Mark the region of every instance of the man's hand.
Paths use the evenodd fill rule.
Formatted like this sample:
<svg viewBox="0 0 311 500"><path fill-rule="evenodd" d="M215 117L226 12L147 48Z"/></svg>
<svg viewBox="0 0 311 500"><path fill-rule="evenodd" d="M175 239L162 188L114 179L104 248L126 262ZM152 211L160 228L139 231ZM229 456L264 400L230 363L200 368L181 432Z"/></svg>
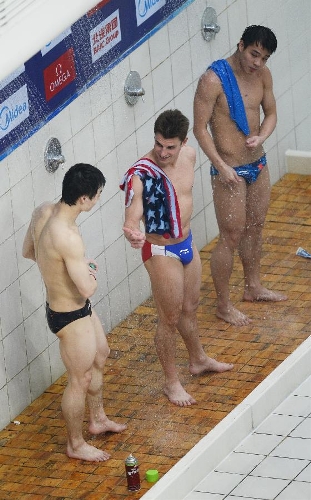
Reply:
<svg viewBox="0 0 311 500"><path fill-rule="evenodd" d="M226 165L225 167L218 171L219 173L219 179L223 184L227 184L230 187L232 187L238 184L238 183L242 181L241 177L238 176L235 170L231 167Z"/></svg>
<svg viewBox="0 0 311 500"><path fill-rule="evenodd" d="M253 137L249 137L246 141L246 144L247 148L251 149L255 149L262 145L264 141L264 140L262 137L258 136L251 136Z"/></svg>
<svg viewBox="0 0 311 500"><path fill-rule="evenodd" d="M133 248L137 249L142 248L145 242L146 238L145 234L139 230L133 230L129 228L125 227L123 227L124 234L126 238L129 242Z"/></svg>

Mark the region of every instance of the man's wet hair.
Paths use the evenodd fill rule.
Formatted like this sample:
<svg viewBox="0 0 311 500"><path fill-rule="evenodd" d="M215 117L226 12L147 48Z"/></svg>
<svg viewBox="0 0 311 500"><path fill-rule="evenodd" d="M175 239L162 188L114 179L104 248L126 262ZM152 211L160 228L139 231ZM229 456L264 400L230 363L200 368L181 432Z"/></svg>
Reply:
<svg viewBox="0 0 311 500"><path fill-rule="evenodd" d="M167 110L161 113L157 118L154 125L154 134L160 133L165 139L171 139L177 137L183 142L186 139L189 127L189 121L187 117L182 114L179 110L175 109L176 110Z"/></svg>
<svg viewBox="0 0 311 500"><path fill-rule="evenodd" d="M244 48L250 45L256 44L257 45L261 45L263 49L267 50L271 54L276 51L277 47L277 40L275 35L271 29L260 25L251 25L245 29L241 38L244 44Z"/></svg>
<svg viewBox="0 0 311 500"><path fill-rule="evenodd" d="M99 189L105 187L106 180L103 174L99 169L92 165L83 163L79 163L72 166L65 174L62 185L62 194L61 201L71 206L76 204L76 203L81 196L86 196L90 199L93 199L96 195Z"/></svg>

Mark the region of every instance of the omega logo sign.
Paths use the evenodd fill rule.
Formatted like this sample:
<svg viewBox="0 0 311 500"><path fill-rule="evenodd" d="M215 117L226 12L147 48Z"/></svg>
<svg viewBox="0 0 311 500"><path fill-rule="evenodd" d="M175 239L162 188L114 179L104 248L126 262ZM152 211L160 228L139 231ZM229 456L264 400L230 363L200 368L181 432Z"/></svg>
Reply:
<svg viewBox="0 0 311 500"><path fill-rule="evenodd" d="M73 49L71 48L49 66L44 70L44 84L45 88L46 100L48 101L56 95L75 79L76 75Z"/></svg>

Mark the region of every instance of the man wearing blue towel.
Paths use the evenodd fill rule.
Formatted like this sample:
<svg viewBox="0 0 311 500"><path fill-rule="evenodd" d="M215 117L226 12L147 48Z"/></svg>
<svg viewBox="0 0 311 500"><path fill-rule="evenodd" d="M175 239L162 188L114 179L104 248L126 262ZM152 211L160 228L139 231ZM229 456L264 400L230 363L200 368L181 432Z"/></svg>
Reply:
<svg viewBox="0 0 311 500"><path fill-rule="evenodd" d="M179 110L166 110L157 117L154 127L154 147L132 166L126 173L120 186L125 192L125 212L124 235L133 248L141 249L143 262L150 277L153 295L158 315L158 320L155 338L156 350L165 376L164 393L173 404L183 407L195 404L196 400L182 387L176 364L176 332L181 335L189 354L189 370L192 375L200 375L207 371L222 372L232 369L233 365L216 361L205 354L199 338L197 315L201 283L201 265L199 253L193 241L190 226L193 204L192 189L194 181L195 150L186 144L189 121ZM146 231L141 231L140 226L142 220Z"/></svg>
<svg viewBox="0 0 311 500"><path fill-rule="evenodd" d="M217 295L217 316L229 323L239 326L248 325L251 319L232 305L229 294L229 282L233 267L234 251L238 249L244 272L244 292L243 299L247 301L280 301L288 298L282 294L267 289L260 284L260 262L262 243L262 231L269 204L271 188L267 163L263 144L276 127L277 115L271 73L266 64L270 56L277 49L277 41L273 32L267 27L254 25L246 28L234 54L225 60L215 61L200 78L194 100L194 134L200 146L211 162L211 176L215 211L220 233L218 242L211 256L211 271ZM261 109L264 117L261 122Z"/></svg>

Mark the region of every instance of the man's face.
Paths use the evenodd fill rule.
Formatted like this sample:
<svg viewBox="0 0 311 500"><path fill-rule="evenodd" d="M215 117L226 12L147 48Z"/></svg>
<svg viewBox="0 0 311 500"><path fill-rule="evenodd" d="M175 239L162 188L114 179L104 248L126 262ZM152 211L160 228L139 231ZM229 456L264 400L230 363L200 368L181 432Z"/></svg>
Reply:
<svg viewBox="0 0 311 500"><path fill-rule="evenodd" d="M270 52L262 47L262 46L255 43L244 48L244 44L243 41L240 41L239 46L240 60L243 70L248 74L253 74L264 67L268 60L270 56Z"/></svg>
<svg viewBox="0 0 311 500"><path fill-rule="evenodd" d="M155 136L154 153L156 157L158 163L160 167L164 167L170 164L175 163L179 155L180 151L182 147L186 141L182 142L178 137L166 139L158 132Z"/></svg>

